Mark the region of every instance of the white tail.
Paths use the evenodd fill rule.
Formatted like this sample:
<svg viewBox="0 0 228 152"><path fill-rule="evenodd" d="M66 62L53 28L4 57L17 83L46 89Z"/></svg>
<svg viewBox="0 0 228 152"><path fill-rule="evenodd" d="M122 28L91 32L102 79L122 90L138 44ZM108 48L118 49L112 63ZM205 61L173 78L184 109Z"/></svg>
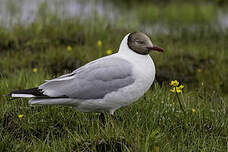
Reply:
<svg viewBox="0 0 228 152"><path fill-rule="evenodd" d="M11 97L19 97L26 98L37 97L31 94L17 94L13 93L12 95L11 93Z"/></svg>
<svg viewBox="0 0 228 152"><path fill-rule="evenodd" d="M54 104L67 105L72 105L73 103L73 99L67 98L35 98L30 100L29 99L29 104L45 104L50 105Z"/></svg>

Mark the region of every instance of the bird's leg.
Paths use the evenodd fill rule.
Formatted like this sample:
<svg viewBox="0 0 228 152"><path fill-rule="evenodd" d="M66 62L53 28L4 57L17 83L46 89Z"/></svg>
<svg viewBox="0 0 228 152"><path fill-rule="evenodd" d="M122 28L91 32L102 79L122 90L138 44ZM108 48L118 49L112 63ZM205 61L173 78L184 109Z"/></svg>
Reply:
<svg viewBox="0 0 228 152"><path fill-rule="evenodd" d="M111 121L112 120L114 119L114 115L112 114L110 114Z"/></svg>
<svg viewBox="0 0 228 152"><path fill-rule="evenodd" d="M105 114L103 113L101 113L99 117L99 119L104 126L106 123ZM113 122L114 118L113 114L109 114L110 119L109 117L109 123L111 123L111 126L114 127L114 123Z"/></svg>
<svg viewBox="0 0 228 152"><path fill-rule="evenodd" d="M99 120L103 123L101 124L105 125L105 117L104 113L101 113L99 117Z"/></svg>
<svg viewBox="0 0 228 152"><path fill-rule="evenodd" d="M113 114L110 114L110 116L111 126L114 127L114 121L113 123L114 118Z"/></svg>

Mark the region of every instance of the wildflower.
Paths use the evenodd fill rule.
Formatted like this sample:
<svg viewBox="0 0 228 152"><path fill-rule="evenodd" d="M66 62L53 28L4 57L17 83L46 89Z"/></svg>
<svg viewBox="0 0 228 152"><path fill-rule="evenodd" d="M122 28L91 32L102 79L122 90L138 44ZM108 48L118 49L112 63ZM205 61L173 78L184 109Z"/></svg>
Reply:
<svg viewBox="0 0 228 152"><path fill-rule="evenodd" d="M22 113L21 115L20 113L18 116L19 119L22 119L23 117Z"/></svg>
<svg viewBox="0 0 228 152"><path fill-rule="evenodd" d="M106 54L109 55L113 53L113 51L109 49L109 50L106 51Z"/></svg>
<svg viewBox="0 0 228 152"><path fill-rule="evenodd" d="M67 51L72 51L72 48L69 44L67 47Z"/></svg>
<svg viewBox="0 0 228 152"><path fill-rule="evenodd" d="M196 111L196 109L192 108L192 113L195 113Z"/></svg>
<svg viewBox="0 0 228 152"><path fill-rule="evenodd" d="M170 89L171 92L175 93L178 92L176 93L181 93L182 91L182 87L172 87L174 88Z"/></svg>
<svg viewBox="0 0 228 152"><path fill-rule="evenodd" d="M97 46L100 47L102 46L102 41L100 40L97 41Z"/></svg>
<svg viewBox="0 0 228 152"><path fill-rule="evenodd" d="M170 92L171 92L175 93L176 91L175 87L171 89L170 88Z"/></svg>
<svg viewBox="0 0 228 152"><path fill-rule="evenodd" d="M178 88L177 86L177 89L181 89L180 90L184 88L183 84L182 86L181 84Z"/></svg>
<svg viewBox="0 0 228 152"><path fill-rule="evenodd" d="M33 68L32 70L35 74L38 70L37 68Z"/></svg>
<svg viewBox="0 0 228 152"><path fill-rule="evenodd" d="M199 73L203 71L201 69L197 69L198 74Z"/></svg>
<svg viewBox="0 0 228 152"><path fill-rule="evenodd" d="M176 96L177 98L181 109L184 113L185 115L185 112L180 100L178 93L182 93L182 89L185 87L183 85L179 85L179 82L176 80L170 82L170 86L172 86L172 89L170 89L171 92L176 93Z"/></svg>
<svg viewBox="0 0 228 152"><path fill-rule="evenodd" d="M176 80L172 81L171 81L170 85L176 87L179 85L179 82Z"/></svg>
<svg viewBox="0 0 228 152"><path fill-rule="evenodd" d="M176 93L174 92L180 93L183 91L181 90L185 87L182 85L178 86L179 84L180 83L176 80L172 81L171 81L170 85L174 87L173 88L169 90L174 93Z"/></svg>

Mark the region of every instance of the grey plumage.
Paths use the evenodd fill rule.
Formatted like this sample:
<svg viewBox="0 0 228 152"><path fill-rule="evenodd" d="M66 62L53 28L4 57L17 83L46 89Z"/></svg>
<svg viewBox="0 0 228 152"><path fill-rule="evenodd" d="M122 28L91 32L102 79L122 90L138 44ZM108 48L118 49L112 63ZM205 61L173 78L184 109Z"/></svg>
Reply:
<svg viewBox="0 0 228 152"><path fill-rule="evenodd" d="M80 68L69 74L67 74L55 79L47 81L47 82L39 86L39 90L40 88L46 96L53 97L60 97L65 96L70 98L83 99L101 99L107 94L129 85L133 83L135 80L132 74L132 67L130 63L124 59L112 57L112 58L107 57L100 60L96 60Z"/></svg>

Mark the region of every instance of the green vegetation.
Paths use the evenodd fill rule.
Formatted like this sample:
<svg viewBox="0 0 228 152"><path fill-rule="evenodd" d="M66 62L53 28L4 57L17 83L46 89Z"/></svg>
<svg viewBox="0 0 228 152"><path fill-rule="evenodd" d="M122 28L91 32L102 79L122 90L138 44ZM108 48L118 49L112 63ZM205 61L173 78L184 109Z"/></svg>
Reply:
<svg viewBox="0 0 228 152"><path fill-rule="evenodd" d="M170 24L195 24L210 23L216 16L216 11L217 7L214 5L204 5L190 4L186 3L188 4L171 4L166 6L162 5L159 8L157 4L153 5L148 5L148 4L137 6L137 9L139 9L138 13L138 17L141 21L146 23L150 22L153 23L158 21Z"/></svg>
<svg viewBox="0 0 228 152"><path fill-rule="evenodd" d="M64 19L55 14L42 10L48 8L42 4L34 22L26 25L19 22L8 27L1 24L0 31L0 104L0 151L133 151L222 151L227 151L228 133L228 88L227 84L228 80L228 31L213 24L219 7L210 5L206 6L197 6L189 4L183 4L183 8L178 9L178 4L167 4L163 10L156 8L154 4L140 5L140 9L131 12L136 15L127 24L125 20L129 16L125 9L120 12L124 14L114 22L96 14L83 21L78 17ZM19 99L11 100L3 95L13 90L34 87L49 79L71 71L88 62L106 55L106 50L111 49L114 53L118 51L119 45L124 35L130 32L141 30L144 23L148 24L149 30L153 43L165 48L165 53L152 53L151 55L156 65L157 72L156 81L149 91L139 100L131 105L122 108L116 111L112 121L107 114L107 125L102 125L99 121L99 115L92 113L82 113L70 107L54 106L28 105L28 99ZM184 85L183 93L179 95L186 114L181 111L175 94L170 91L169 81L177 79ZM165 28L166 32L154 31L153 26L158 25ZM97 45L98 40L102 40L102 46ZM158 14L149 12L154 10Z"/></svg>
<svg viewBox="0 0 228 152"><path fill-rule="evenodd" d="M129 6L129 5L131 6L143 4L163 4L165 5L173 3L179 3L183 4L188 3L193 4L191 3L196 4L209 4L207 3L215 5L222 6L227 4L227 1L225 0L184 0L186 1L180 0L127 0L123 1L119 0L114 0L116 1L109 1L112 2L121 6L122 5Z"/></svg>

